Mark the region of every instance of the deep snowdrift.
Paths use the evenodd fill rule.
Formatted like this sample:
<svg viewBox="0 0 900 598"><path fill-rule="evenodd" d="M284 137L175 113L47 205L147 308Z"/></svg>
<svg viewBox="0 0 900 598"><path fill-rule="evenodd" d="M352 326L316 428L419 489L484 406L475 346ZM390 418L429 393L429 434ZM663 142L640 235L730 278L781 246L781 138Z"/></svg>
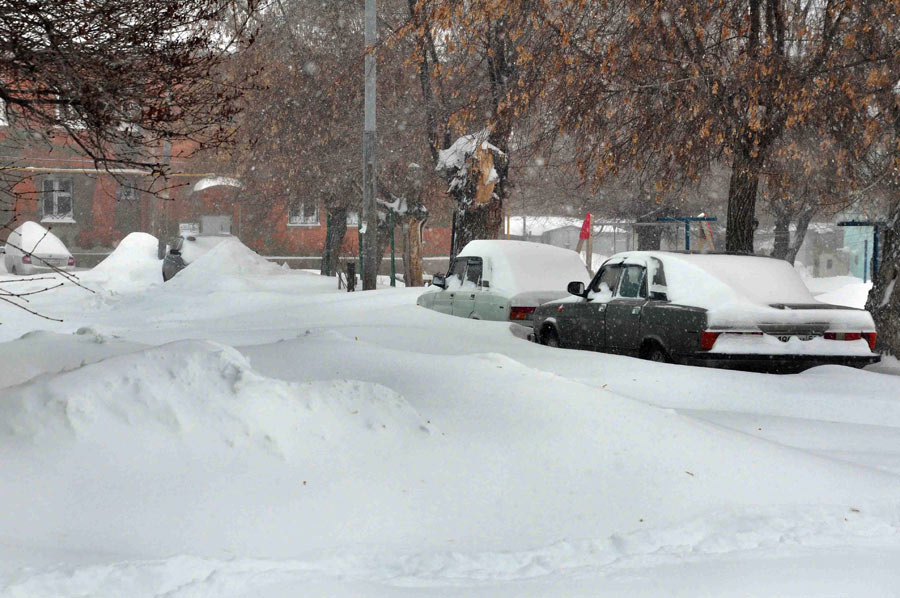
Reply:
<svg viewBox="0 0 900 598"><path fill-rule="evenodd" d="M245 358L233 348L206 342L188 341L113 358L47 379L40 379L7 391L0 406L0 438L9 447L27 439L39 445L87 442L111 450L152 450L152 443L180 443L194 450L258 451L287 459L296 459L355 443L366 444L366 434L382 437L399 433L430 434L432 429L399 397L385 387L344 381L298 384L264 378L253 372Z"/></svg>
<svg viewBox="0 0 900 598"><path fill-rule="evenodd" d="M415 547L415 551L492 551L553 544L560 539L596 539L642 527L663 528L713 510L738 519L757 504L792 513L811 504L828 505L833 517L855 508L883 510L900 492L900 478L811 455L558 378L497 354L450 356L428 380L415 378L393 390L377 382L334 379L296 383L260 376L236 349L208 342L186 341L115 357L44 379L38 378L0 393L1 507L17 516L0 524L0 537L28 539L31 544L159 558L178 552L216 557L232 554L281 558L370 546ZM251 357L273 367L298 358L310 368L330 367L331 360L316 359L323 350L350 362L373 351L365 342L328 335L257 347ZM434 357L381 349L379 353L387 379L409 371L427 371ZM718 541L735 543L727 531Z"/></svg>
<svg viewBox="0 0 900 598"><path fill-rule="evenodd" d="M841 367L818 368L797 376L772 376L681 367L589 352L554 350L515 339L506 324L454 318L416 307L416 288L352 294L337 292L334 279L278 269L235 247L235 259L217 260L164 284L102 300L86 299L77 287L39 295L34 304L66 320L56 323L4 311L0 355L0 513L0 596L217 596L404 596L412 594L503 596L654 595L680 591L687 595L893 595L900 580L900 379ZM14 336L41 325L57 331Z"/></svg>
<svg viewBox="0 0 900 598"><path fill-rule="evenodd" d="M134 232L122 239L112 253L88 272L81 274L81 278L93 288L118 293L137 292L153 285L162 283L161 262L158 258L158 238L146 233Z"/></svg>
<svg viewBox="0 0 900 598"><path fill-rule="evenodd" d="M277 274L282 271L280 267L262 257L234 237L224 239L207 252L200 256L174 277L167 285L180 288L219 290L237 290L245 287L249 280Z"/></svg>

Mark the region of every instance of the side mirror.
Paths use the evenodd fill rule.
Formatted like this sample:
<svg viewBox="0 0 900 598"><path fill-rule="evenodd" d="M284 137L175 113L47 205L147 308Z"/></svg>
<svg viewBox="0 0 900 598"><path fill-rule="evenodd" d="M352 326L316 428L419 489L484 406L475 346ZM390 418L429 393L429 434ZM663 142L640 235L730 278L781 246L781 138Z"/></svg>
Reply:
<svg viewBox="0 0 900 598"><path fill-rule="evenodd" d="M573 281L568 284L567 289L568 293L576 296L583 297L585 296L585 286L583 282L577 281Z"/></svg>
<svg viewBox="0 0 900 598"><path fill-rule="evenodd" d="M445 277L441 275L434 275L431 282L432 286L436 286L443 289L447 288Z"/></svg>

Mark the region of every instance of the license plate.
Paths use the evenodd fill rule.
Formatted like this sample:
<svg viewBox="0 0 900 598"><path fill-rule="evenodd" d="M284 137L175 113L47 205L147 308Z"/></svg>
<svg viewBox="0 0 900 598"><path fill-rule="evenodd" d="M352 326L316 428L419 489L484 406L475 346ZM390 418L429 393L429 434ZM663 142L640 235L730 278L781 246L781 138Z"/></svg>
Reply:
<svg viewBox="0 0 900 598"><path fill-rule="evenodd" d="M778 335L777 337L780 341L784 342L788 342L792 338L796 338L802 341L808 341L814 339L815 335L808 334L806 335Z"/></svg>

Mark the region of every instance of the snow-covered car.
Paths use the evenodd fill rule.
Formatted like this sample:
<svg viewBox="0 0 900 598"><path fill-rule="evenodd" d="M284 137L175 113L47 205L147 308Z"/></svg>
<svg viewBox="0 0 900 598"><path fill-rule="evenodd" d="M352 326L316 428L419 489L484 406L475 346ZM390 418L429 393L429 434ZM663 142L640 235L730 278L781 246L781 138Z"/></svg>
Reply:
<svg viewBox="0 0 900 598"><path fill-rule="evenodd" d="M873 352L877 333L871 315L864 310L817 302L792 266L783 260L757 256L636 251L618 254L607 260L587 287L577 278L567 286L571 297L543 305L534 314L534 340L547 345L633 355L657 361L782 372L799 371L818 365L839 364L860 367L879 361L880 357Z"/></svg>
<svg viewBox="0 0 900 598"><path fill-rule="evenodd" d="M8 235L3 258L7 272L20 275L27 275L71 269L75 267L75 260L61 240L51 232L36 222L28 221L16 228Z"/></svg>
<svg viewBox="0 0 900 598"><path fill-rule="evenodd" d="M433 276L431 288L418 297L418 305L444 313L462 317L486 320L509 320L525 324L530 323L535 308L542 303L566 296L566 284L574 279L586 283L589 279L587 268L578 254L570 250L538 243L503 240L478 240L468 243L452 261L446 276Z"/></svg>
<svg viewBox="0 0 900 598"><path fill-rule="evenodd" d="M203 234L178 236L170 240L165 249L162 266L163 281L167 281L198 258L208 252L226 239L235 238L229 234Z"/></svg>

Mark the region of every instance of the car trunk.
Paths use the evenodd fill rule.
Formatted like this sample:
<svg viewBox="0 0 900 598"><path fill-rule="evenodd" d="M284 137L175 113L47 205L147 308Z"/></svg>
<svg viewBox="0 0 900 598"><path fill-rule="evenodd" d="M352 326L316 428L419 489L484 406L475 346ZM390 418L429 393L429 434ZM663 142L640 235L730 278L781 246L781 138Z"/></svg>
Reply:
<svg viewBox="0 0 900 598"><path fill-rule="evenodd" d="M830 354L869 354L871 346L874 342L874 329L867 311L858 309L819 303L813 304L772 304L768 313L759 313L753 325L711 327L709 332L715 335L713 352L745 353L757 351L763 353ZM835 343L831 341L847 341Z"/></svg>
<svg viewBox="0 0 900 598"><path fill-rule="evenodd" d="M510 314L510 320L524 320L530 323L533 318L533 311L540 305L547 302L554 301L567 296L567 292L555 290L557 291L532 291L515 294L509 298Z"/></svg>
<svg viewBox="0 0 900 598"><path fill-rule="evenodd" d="M822 336L828 331L846 331L861 332L871 328L863 326L855 325L858 315L867 313L864 310L822 303L787 304L777 303L769 306L784 313L789 317L785 319L779 318L777 322L764 322L759 324L759 329L766 334L780 337L789 336L808 337Z"/></svg>
<svg viewBox="0 0 900 598"><path fill-rule="evenodd" d="M564 290L548 290L546 291L532 291L519 293L510 297L510 306L536 307L544 303L557 300L569 294Z"/></svg>

